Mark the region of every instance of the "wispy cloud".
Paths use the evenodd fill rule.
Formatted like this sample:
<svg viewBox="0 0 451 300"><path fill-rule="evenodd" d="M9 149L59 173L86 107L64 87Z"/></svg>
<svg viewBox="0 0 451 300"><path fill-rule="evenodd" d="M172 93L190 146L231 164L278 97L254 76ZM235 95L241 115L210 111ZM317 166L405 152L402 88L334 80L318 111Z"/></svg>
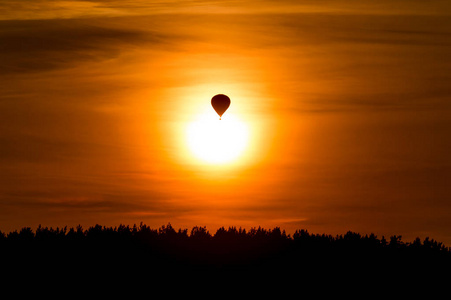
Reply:
<svg viewBox="0 0 451 300"><path fill-rule="evenodd" d="M161 33L150 30L142 30L134 28L122 28L109 24L100 24L96 21L76 20L33 20L31 21L3 21L0 31L0 53L2 60L2 74L41 71L72 67L84 62L104 60L115 58L122 52L138 46L156 46L169 40L169 37Z"/></svg>
<svg viewBox="0 0 451 300"><path fill-rule="evenodd" d="M163 14L265 14L318 13L341 14L390 15L450 15L450 1L442 0L436 0L429 2L419 0L411 1L402 0L386 1L356 0L322 0L318 1L308 0L303 1L289 0L278 1L266 0L239 1L233 0L205 1L201 0L192 0L176 1L172 0L156 1L146 1L142 0L130 1L74 0L70 1L64 0L49 1L41 0L25 0L21 1L7 0L0 1L0 7L5 13L0 16L0 20L62 19L131 16Z"/></svg>

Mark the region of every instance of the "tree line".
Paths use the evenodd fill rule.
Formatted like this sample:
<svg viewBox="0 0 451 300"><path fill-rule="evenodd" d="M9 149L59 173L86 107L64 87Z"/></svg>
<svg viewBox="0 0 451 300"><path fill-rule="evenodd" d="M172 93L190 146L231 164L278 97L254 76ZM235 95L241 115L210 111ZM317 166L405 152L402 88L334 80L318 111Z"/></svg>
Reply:
<svg viewBox="0 0 451 300"><path fill-rule="evenodd" d="M231 243L236 246L240 243L252 242L274 244L301 244L306 247L314 246L325 247L350 247L358 249L370 248L407 249L428 251L436 253L451 253L451 248L436 240L426 237L423 241L418 237L411 242L404 242L401 235L393 235L388 240L383 236L379 239L375 234L365 235L350 231L343 235L313 234L304 229L296 230L293 235L288 234L279 227L269 229L252 227L248 230L232 226L227 228L223 227L217 229L216 233L212 234L207 230L206 226L194 226L188 233L188 229L176 229L169 223L155 230L141 222L138 226L136 224L132 226L121 224L115 227L102 226L98 224L85 229L80 225L74 228L61 227L63 228L42 227L40 224L34 232L30 227L23 227L20 231L15 230L8 233L0 232L0 247L5 247L9 245L51 243L78 242L102 242L118 240L122 242L129 241L149 242L158 240L162 242L167 241L179 242L218 243Z"/></svg>
<svg viewBox="0 0 451 300"><path fill-rule="evenodd" d="M208 231L206 227L196 226L191 229L175 229L170 223L155 229L142 223L134 226L122 225L111 227L97 225L84 229L80 225L74 228L52 228L39 226L34 232L29 226L7 233L0 232L0 253L3 259L12 264L30 265L39 264L76 267L91 262L98 264L122 266L131 264L148 265L155 269L181 267L231 268L242 267L282 269L296 267L304 267L331 264L339 264L343 266L376 266L381 263L402 263L414 265L422 261L446 263L451 262L451 249L442 243L428 237L422 240L417 238L411 242L404 242L399 235L378 238L375 234L365 235L349 231L343 235L313 234L304 229L297 230L292 236L280 228L266 229L260 227L247 229L232 227L221 227L213 234Z"/></svg>

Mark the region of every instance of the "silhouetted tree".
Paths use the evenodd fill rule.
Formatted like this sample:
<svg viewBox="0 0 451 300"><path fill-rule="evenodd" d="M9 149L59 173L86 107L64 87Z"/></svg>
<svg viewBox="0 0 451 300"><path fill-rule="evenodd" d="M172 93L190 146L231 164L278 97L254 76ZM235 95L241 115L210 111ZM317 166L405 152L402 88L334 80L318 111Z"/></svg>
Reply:
<svg viewBox="0 0 451 300"><path fill-rule="evenodd" d="M27 268L34 266L38 269L53 267L59 270L93 267L97 269L122 269L142 266L154 270L167 270L205 268L221 270L242 268L264 272L271 270L275 272L296 268L304 268L318 269L335 267L339 269L358 266L375 269L384 264L392 266L393 275L415 263L430 267L432 258L437 266L451 261L451 251L440 242L428 237L421 241L418 237L410 243L403 242L400 235L391 236L388 244L383 235L380 240L375 234L363 235L349 231L342 235L312 234L304 229L296 230L292 237L279 227L265 229L261 227L246 229L231 227L220 227L212 236L205 226L196 226L191 229L174 229L170 223L154 230L141 222L138 226L120 225L116 227L107 227L97 224L84 230L80 224L75 228L52 228L39 226L34 233L30 226L7 233L0 232L0 253L13 266Z"/></svg>
<svg viewBox="0 0 451 300"><path fill-rule="evenodd" d="M207 227L201 227L196 226L191 229L190 237L194 240L203 241L203 242L207 241L211 239L211 236L209 232L206 228Z"/></svg>

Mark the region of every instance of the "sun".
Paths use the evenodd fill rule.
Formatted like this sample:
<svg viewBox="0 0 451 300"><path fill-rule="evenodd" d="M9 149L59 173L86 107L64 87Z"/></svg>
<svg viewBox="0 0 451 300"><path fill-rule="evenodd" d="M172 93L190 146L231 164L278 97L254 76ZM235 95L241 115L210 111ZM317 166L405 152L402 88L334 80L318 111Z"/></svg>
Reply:
<svg viewBox="0 0 451 300"><path fill-rule="evenodd" d="M224 116L220 121L218 116L214 114L204 114L199 116L196 120L189 124L187 128L187 140L188 146L192 153L199 159L210 164L222 164L229 163L236 160L242 155L248 144L249 133L248 128L245 123L241 121L235 116L231 114Z"/></svg>

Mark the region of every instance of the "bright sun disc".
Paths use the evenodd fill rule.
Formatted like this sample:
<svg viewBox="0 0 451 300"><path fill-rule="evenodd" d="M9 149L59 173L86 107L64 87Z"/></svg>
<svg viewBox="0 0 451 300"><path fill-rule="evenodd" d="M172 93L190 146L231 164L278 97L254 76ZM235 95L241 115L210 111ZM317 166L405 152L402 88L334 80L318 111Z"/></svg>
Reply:
<svg viewBox="0 0 451 300"><path fill-rule="evenodd" d="M214 164L220 164L229 162L237 158L247 146L248 138L248 130L246 125L231 115L226 117L221 120L213 115L203 115L201 118L189 124L187 132L188 146L195 156L206 162Z"/></svg>

